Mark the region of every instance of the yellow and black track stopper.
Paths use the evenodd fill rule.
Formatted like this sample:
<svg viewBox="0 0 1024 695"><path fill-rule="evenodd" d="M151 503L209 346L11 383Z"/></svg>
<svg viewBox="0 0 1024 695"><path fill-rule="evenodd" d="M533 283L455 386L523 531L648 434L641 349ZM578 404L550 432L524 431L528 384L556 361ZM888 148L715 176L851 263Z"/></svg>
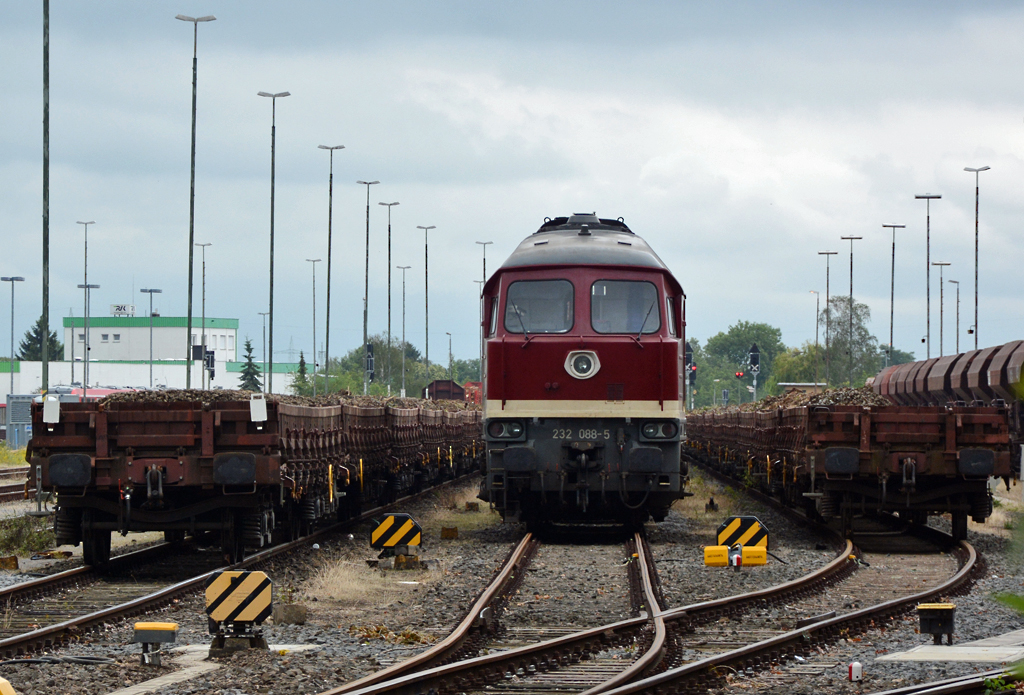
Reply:
<svg viewBox="0 0 1024 695"><path fill-rule="evenodd" d="M746 547L757 546L769 548L769 532L755 516L733 516L726 520L717 530L717 545L722 546L733 546L738 544Z"/></svg>
<svg viewBox="0 0 1024 695"><path fill-rule="evenodd" d="M272 581L263 571L221 571L213 574L207 582L205 590L206 606L210 631L214 636L210 652L211 656L248 648L268 649L268 645L257 627L272 614Z"/></svg>
<svg viewBox="0 0 1024 695"><path fill-rule="evenodd" d="M16 691L6 679L0 677L0 695L17 695Z"/></svg>
<svg viewBox="0 0 1024 695"><path fill-rule="evenodd" d="M397 513L386 515L371 533L371 547L375 549L393 549L400 546L421 545L422 530L419 524L408 514Z"/></svg>
<svg viewBox="0 0 1024 695"><path fill-rule="evenodd" d="M142 643L141 664L147 665L161 666L160 648L160 644L171 644L176 642L179 627L177 623L163 622L135 622L134 629L133 643Z"/></svg>

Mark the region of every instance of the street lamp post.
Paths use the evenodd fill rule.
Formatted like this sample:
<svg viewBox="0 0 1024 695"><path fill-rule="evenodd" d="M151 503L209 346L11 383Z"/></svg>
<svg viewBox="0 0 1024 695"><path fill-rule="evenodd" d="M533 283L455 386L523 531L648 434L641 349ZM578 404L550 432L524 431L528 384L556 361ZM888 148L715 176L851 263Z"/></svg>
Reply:
<svg viewBox="0 0 1024 695"><path fill-rule="evenodd" d="M202 388L206 390L208 383L206 378L208 371L205 366L206 364L206 344L205 303L205 248L212 245L212 243L197 243L194 245L202 248L202 308L201 331L201 338L203 369ZM190 325L189 330L192 330Z"/></svg>
<svg viewBox="0 0 1024 695"><path fill-rule="evenodd" d="M483 322L484 322L485 310L483 299L482 290L485 284L485 280L473 280L478 286L479 307L480 307L478 320L479 326L479 348L478 371L478 379L482 384L482 374L484 346L484 342L485 336Z"/></svg>
<svg viewBox="0 0 1024 695"><path fill-rule="evenodd" d="M78 287L84 290L84 348L83 352L84 356L83 375L83 402L85 399L85 390L88 385L90 348L89 313L88 309L90 297L88 278L88 226L96 221L77 221L77 223L83 225L84 231L83 278L83 284Z"/></svg>
<svg viewBox="0 0 1024 695"><path fill-rule="evenodd" d="M11 283L11 323L10 360L9 366L10 376L10 394L14 394L14 370L13 366L15 358L14 349L14 310L15 306L14 297L14 283L24 281L24 277L15 276L9 277L0 277L0 281ZM44 335L43 339L48 341L48 335ZM72 338L74 333L74 328L72 328Z"/></svg>
<svg viewBox="0 0 1024 695"><path fill-rule="evenodd" d="M328 393L329 381L329 350L331 295L332 259L332 219L333 197L333 151L343 149L345 145L330 146L318 145L318 148L329 151L329 201L327 279L326 300L326 336L325 343L324 394Z"/></svg>
<svg viewBox="0 0 1024 695"><path fill-rule="evenodd" d="M956 285L956 351L959 355L959 310L960 306L959 287L959 281L955 280L950 280L949 282Z"/></svg>
<svg viewBox="0 0 1024 695"><path fill-rule="evenodd" d="M941 195L931 194L924 194L920 195L915 195L915 199L926 199L926 282L927 286L926 293L926 308L927 318L926 327L927 359L930 359L930 269L931 265L930 256L930 201L933 199L941 199Z"/></svg>
<svg viewBox="0 0 1024 695"><path fill-rule="evenodd" d="M486 246L494 243L489 241L485 242L476 241L475 243L481 245L483 254L483 273L482 277L485 283L487 278L486 273Z"/></svg>
<svg viewBox="0 0 1024 695"><path fill-rule="evenodd" d="M363 346L364 350L363 371L363 393L365 396L368 392L369 363L368 344L368 277L369 255L369 208L370 186L381 183L376 181L358 181L355 183L367 186L366 201L366 231L365 254L365 279L363 303Z"/></svg>
<svg viewBox="0 0 1024 695"><path fill-rule="evenodd" d="M387 207L388 211L388 251L387 255L388 267L387 312L387 374L388 392L390 396L392 378L391 347L392 342L391 321L391 297L392 297L391 284L391 207L399 205L398 201L390 203L379 202L379 205Z"/></svg>
<svg viewBox="0 0 1024 695"><path fill-rule="evenodd" d="M943 336L944 332L943 325L944 289L943 276L943 267L951 265L949 262L935 262L931 264L940 268L940 357L944 356L943 341Z"/></svg>
<svg viewBox="0 0 1024 695"><path fill-rule="evenodd" d="M416 226L424 231L425 247L425 328L425 371L427 383L430 384L429 369L429 267L428 244L428 236L429 230L437 228L433 225L430 226Z"/></svg>
<svg viewBox="0 0 1024 695"><path fill-rule="evenodd" d="M396 266L403 271L402 276L402 380L401 397L406 398L406 387L405 378L406 374L405 365L406 341L405 326L405 311L406 307L405 296L405 271L412 266Z"/></svg>
<svg viewBox="0 0 1024 695"><path fill-rule="evenodd" d="M267 390L267 345L266 322L269 312L259 312L257 313L263 317L263 349L262 347L263 355L263 368L262 372L263 380L263 389L265 393Z"/></svg>
<svg viewBox="0 0 1024 695"><path fill-rule="evenodd" d="M275 191L276 145L276 98L290 96L290 92L270 93L260 91L257 96L272 98L272 150L271 173L270 218L269 277L269 305L268 309L269 317L269 373L267 377L267 392L272 392L273 366L274 311L274 247Z"/></svg>
<svg viewBox="0 0 1024 695"><path fill-rule="evenodd" d="M886 357L886 367L891 360L891 354L893 347L894 308L894 287L895 265L895 235L896 229L904 229L906 225L886 224L882 224L883 228L891 228L892 232L891 291L890 326L890 342Z"/></svg>
<svg viewBox="0 0 1024 695"><path fill-rule="evenodd" d="M316 304L315 278L315 264L322 259L306 259L306 261L311 263L312 269L312 307L313 329L313 374L311 379L313 387L313 397L316 398L316 381L317 359L316 332L316 313L315 308Z"/></svg>
<svg viewBox="0 0 1024 695"><path fill-rule="evenodd" d="M450 332L446 332L446 334L449 338L449 361L448 374L450 385L453 379L452 368L452 335Z"/></svg>
<svg viewBox="0 0 1024 695"><path fill-rule="evenodd" d="M149 295L150 308L149 309L150 326L149 375L149 388L153 389L153 303L153 294L158 293L162 293L162 289L141 289L140 291Z"/></svg>
<svg viewBox="0 0 1024 695"><path fill-rule="evenodd" d="M820 292L813 290L809 292L815 294L816 298L815 339L815 389L816 391L819 380L819 368L820 358L818 346L819 346L819 336L818 317L820 313Z"/></svg>
<svg viewBox="0 0 1024 695"><path fill-rule="evenodd" d="M853 240L862 240L862 237L856 236L843 236L841 239L850 241L850 280L849 303L849 336L848 340L849 366L849 386L853 389L853 312L854 308L853 303Z"/></svg>
<svg viewBox="0 0 1024 695"><path fill-rule="evenodd" d="M976 173L976 198L975 221L975 292L974 309L975 307L974 326L975 351L978 349L978 269L979 229L978 225L979 205L979 173L990 169L989 165L978 168L974 168L964 167L966 172Z"/></svg>
<svg viewBox="0 0 1024 695"><path fill-rule="evenodd" d="M826 361L826 378L825 382L827 388L830 382L830 318L831 314L830 305L830 255L838 255L838 252L828 251L818 252L818 255L823 255L826 259Z"/></svg>
<svg viewBox="0 0 1024 695"><path fill-rule="evenodd" d="M83 395L82 399L85 403L87 396L91 345L89 329L89 323L91 299L91 290L101 288L96 284L90 284L86 283L76 286L80 289L83 289L85 294L85 312L84 323L85 327L84 344L83 391Z"/></svg>
<svg viewBox="0 0 1024 695"><path fill-rule="evenodd" d="M194 23L194 45L193 68L191 137L191 164L190 187L189 222L189 247L188 270L187 324L186 337L187 342L186 379L186 389L191 388L191 336L192 314L193 284L193 265L195 182L196 132L197 80L197 39L198 23L214 21L216 17L211 15L195 18L180 14L175 19Z"/></svg>

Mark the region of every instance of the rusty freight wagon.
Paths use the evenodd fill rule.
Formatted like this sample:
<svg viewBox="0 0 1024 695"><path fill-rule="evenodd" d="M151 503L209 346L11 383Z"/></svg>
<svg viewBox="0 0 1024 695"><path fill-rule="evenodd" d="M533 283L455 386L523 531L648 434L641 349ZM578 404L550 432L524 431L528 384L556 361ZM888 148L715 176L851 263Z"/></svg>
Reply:
<svg viewBox="0 0 1024 695"><path fill-rule="evenodd" d="M1005 344L928 360L891 366L884 369L873 379L872 387L875 392L896 404L950 405L954 406L985 405L1006 408L1010 433L1012 468L1015 474L1020 475L1021 450L1024 443L1024 409L1022 381L1022 368L1024 364L1024 341L1012 341Z"/></svg>
<svg viewBox="0 0 1024 695"><path fill-rule="evenodd" d="M761 413L731 411L690 414L687 419L688 455L714 468L748 482L824 518L839 518L844 530L849 530L854 515L876 511L898 512L900 516L923 524L929 514L952 513L954 537L965 538L968 515L980 523L991 514L992 504L988 484L989 476L1008 477L1011 473L1007 409L1000 407L872 406L794 406Z"/></svg>
<svg viewBox="0 0 1024 695"><path fill-rule="evenodd" d="M395 409L346 403L316 407L265 400L258 393L249 400L174 400L173 392L169 401L135 400L68 404L49 399L33 407L33 436L26 454L32 477L59 496L55 525L58 544L82 544L87 564L103 564L109 557L111 532L162 531L169 540L212 534L232 560L241 558L246 547L259 548L271 543L275 536L293 539L321 520L356 515L364 504L383 502L471 466L469 447L460 447L452 466L425 466L421 455L422 433L419 407Z"/></svg>

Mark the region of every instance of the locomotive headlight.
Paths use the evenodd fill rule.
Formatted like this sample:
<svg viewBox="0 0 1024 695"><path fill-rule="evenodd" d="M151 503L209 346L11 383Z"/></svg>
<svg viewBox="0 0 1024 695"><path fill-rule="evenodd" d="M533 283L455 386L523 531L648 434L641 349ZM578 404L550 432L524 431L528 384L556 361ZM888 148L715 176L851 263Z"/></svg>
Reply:
<svg viewBox="0 0 1024 695"><path fill-rule="evenodd" d="M522 423L515 421L508 421L494 420L489 423L487 427L487 432L490 437L494 439L516 439L522 436L524 432Z"/></svg>
<svg viewBox="0 0 1024 695"><path fill-rule="evenodd" d="M675 438L679 431L678 425L672 421L652 421L644 424L641 428L641 434L643 438L651 440L654 439L671 439Z"/></svg>
<svg viewBox="0 0 1024 695"><path fill-rule="evenodd" d="M574 351L569 353L566 359L564 367L569 374L578 379L588 379L594 376L600 370L600 361L596 353L592 351Z"/></svg>

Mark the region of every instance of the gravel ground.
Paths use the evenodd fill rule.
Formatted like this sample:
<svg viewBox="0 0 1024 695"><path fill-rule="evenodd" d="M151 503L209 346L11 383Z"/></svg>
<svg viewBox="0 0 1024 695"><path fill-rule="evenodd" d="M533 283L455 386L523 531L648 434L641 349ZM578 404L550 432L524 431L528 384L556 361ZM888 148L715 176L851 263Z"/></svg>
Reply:
<svg viewBox="0 0 1024 695"><path fill-rule="evenodd" d="M550 544L544 543L528 568L524 582L517 594L512 597L501 619L502 625L508 628L562 627L577 630L606 624L631 617L626 550L623 544L600 545L594 544Z"/></svg>
<svg viewBox="0 0 1024 695"><path fill-rule="evenodd" d="M366 561L378 555L369 548L369 524L349 535L341 535L265 567L275 584L274 601L300 603L309 609L305 625L265 625L264 634L270 645L318 645L315 651L288 653L251 651L216 660L223 668L157 691L160 695L258 693L293 694L318 692L373 672L393 660L423 649L457 624L520 535L518 528L500 525L500 518L482 503L478 512L464 511L466 502L475 499L476 481L453 491L443 491L406 509L421 522L425 535L419 558L433 561L428 571L399 572L371 569ZM47 682L61 683L70 669L89 692L105 692L167 673L171 668L136 668L140 646L131 644L132 621L126 621L85 637L80 643L55 654L105 656L119 660L117 665L73 668L66 665L0 666L0 674L9 679L21 695L56 692ZM195 595L160 613L143 619L179 622L178 645L210 644L202 596ZM459 539L439 541L441 526L459 528Z"/></svg>
<svg viewBox="0 0 1024 695"><path fill-rule="evenodd" d="M479 512L460 511L475 495L475 483L407 509L425 526L421 559L433 559L431 571L397 572L370 568L365 561L377 555L368 546L369 526L322 543L265 568L275 582L275 601L298 602L310 610L306 625L267 625L264 632L271 645L310 644L318 648L308 652L247 652L215 660L222 668L156 692L160 695L216 695L316 693L367 674L432 644L459 620L520 535L520 528L504 524L482 504ZM698 495L679 503L664 523L647 527L669 606L683 605L779 583L830 562L836 551L759 503L744 502L714 482L697 480L690 489ZM579 626L608 623L629 614L629 601L624 579L623 546L546 544L502 621L511 628L544 624ZM972 664L874 663L875 655L906 649L931 640L916 633L916 618L886 630L866 633L860 641L842 642L813 660L837 664L817 676L765 675L741 678L719 692L815 693L824 692L864 692L976 670ZM106 692L172 670L137 667L139 646L130 644L131 624L126 622L86 637L80 644L57 653L111 656L119 663L107 666L0 666L0 674L10 679L22 695L57 692ZM990 571L969 596L958 598L958 643L1024 627L1024 620L988 597L994 591L1024 592L1024 573L1006 561L1007 538L971 532L971 541L988 559ZM732 513L756 514L772 533L772 551L789 565L769 558L769 564L740 571L703 567L702 546L713 543L717 526ZM160 614L144 618L179 622L179 644L210 644L202 599L197 595ZM865 682L852 687L844 679L847 663L855 659L865 664ZM439 541L441 527L459 527L458 540ZM703 506L713 494L720 511L706 514Z"/></svg>
<svg viewBox="0 0 1024 695"><path fill-rule="evenodd" d="M801 664L790 662L774 673L766 673L731 680L729 686L711 691L717 694L751 692L792 695L807 693L867 693L999 668L1001 664L960 662L878 662L876 657L932 643L932 636L919 634L917 616L912 614L882 630L872 630L850 640L841 640ZM1003 592L1024 594L1024 556L1002 529L987 525L972 525L967 539L986 560L989 571L973 588L969 595L951 598L957 606L956 645L1024 628L1024 617L995 600L992 595ZM846 681L848 664L857 660L863 665L864 679L859 684ZM794 666L804 670L814 664L832 664L819 675L787 675L786 671ZM949 531L948 519L932 518L929 524Z"/></svg>
<svg viewBox="0 0 1024 695"><path fill-rule="evenodd" d="M743 498L714 479L701 477L699 471L692 470L692 477L689 489L694 495L676 503L666 520L658 525L649 524L647 528L662 584L662 591L670 608L729 596L771 586L796 578L825 565L835 557L836 551L824 541L761 503ZM703 556L704 546L717 544L716 535L718 527L732 515L755 515L769 531L770 550L787 564L770 557L765 566L751 566L737 572L725 568L705 567ZM717 512L705 512L705 506L712 495L719 508Z"/></svg>

